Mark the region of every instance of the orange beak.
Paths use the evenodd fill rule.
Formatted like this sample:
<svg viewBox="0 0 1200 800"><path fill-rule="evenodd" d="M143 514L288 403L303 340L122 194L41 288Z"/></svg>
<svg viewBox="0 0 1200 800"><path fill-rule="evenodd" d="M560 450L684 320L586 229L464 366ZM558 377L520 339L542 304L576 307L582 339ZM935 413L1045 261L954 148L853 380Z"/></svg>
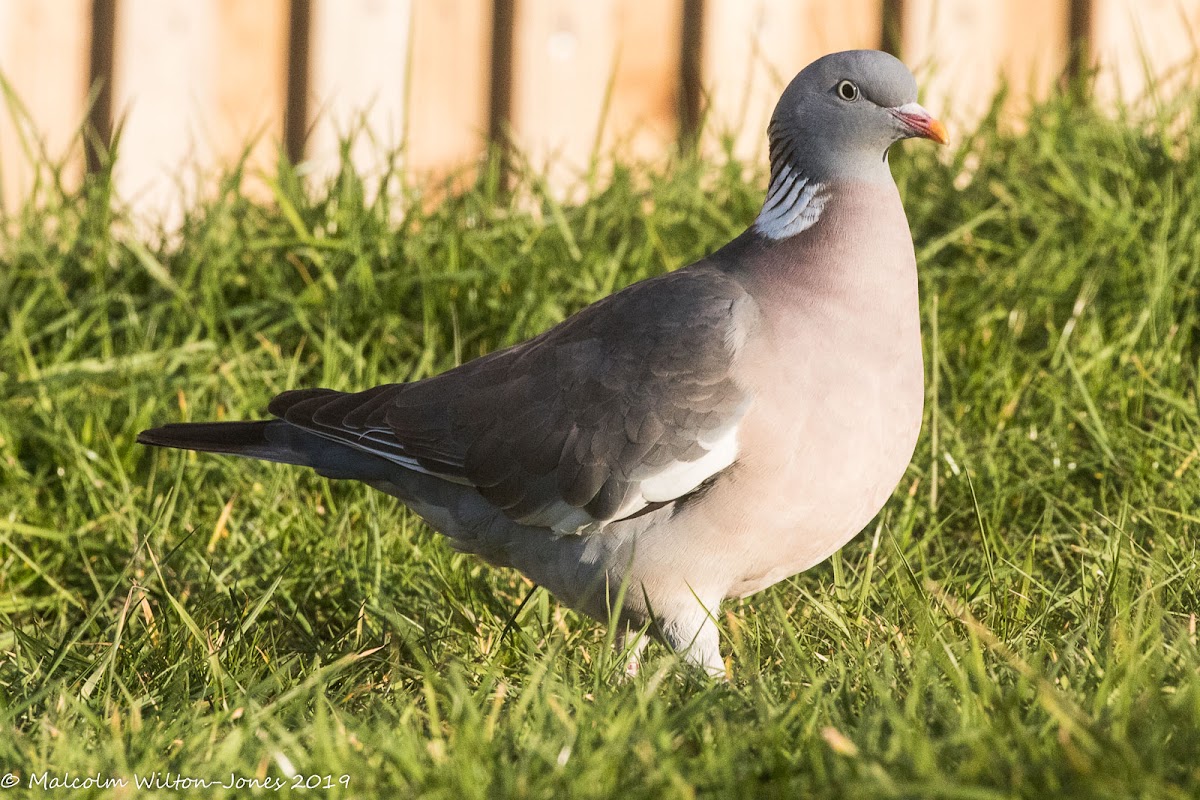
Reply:
<svg viewBox="0 0 1200 800"><path fill-rule="evenodd" d="M948 144L949 140L947 131L943 123L936 119L931 119L927 128L926 135L932 140L942 145Z"/></svg>
<svg viewBox="0 0 1200 800"><path fill-rule="evenodd" d="M929 139L943 145L948 143L949 139L945 126L931 115L923 106L914 102L890 109L894 116L910 131L912 136Z"/></svg>

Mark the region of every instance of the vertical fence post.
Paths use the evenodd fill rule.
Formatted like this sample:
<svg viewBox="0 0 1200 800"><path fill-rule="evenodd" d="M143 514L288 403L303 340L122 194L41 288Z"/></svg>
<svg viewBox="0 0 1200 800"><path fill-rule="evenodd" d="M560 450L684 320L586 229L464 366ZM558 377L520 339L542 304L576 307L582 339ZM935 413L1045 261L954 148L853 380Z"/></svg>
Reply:
<svg viewBox="0 0 1200 800"><path fill-rule="evenodd" d="M88 84L94 98L88 115L85 136L86 163L88 172L95 172L99 170L111 144L113 119L112 99L113 95L113 55L115 38L116 0L92 0L91 15L91 39L89 45L89 61Z"/></svg>
<svg viewBox="0 0 1200 800"><path fill-rule="evenodd" d="M702 120L702 78L705 0L683 0L680 48L680 74L678 94L679 137L681 146L688 150L692 149L696 144Z"/></svg>
<svg viewBox="0 0 1200 800"><path fill-rule="evenodd" d="M295 165L304 159L308 119L309 67L309 48L311 32L311 11L310 0L290 0L289 7L285 73L287 82L285 94L284 123L284 145L287 158Z"/></svg>
<svg viewBox="0 0 1200 800"><path fill-rule="evenodd" d="M509 143L511 116L511 91L514 30L514 0L492 0L492 28L490 58L488 125L488 136L493 145L506 148Z"/></svg>
<svg viewBox="0 0 1200 800"><path fill-rule="evenodd" d="M899 58L903 58L904 22L904 0L882 0L881 19L881 49L886 52Z"/></svg>
<svg viewBox="0 0 1200 800"><path fill-rule="evenodd" d="M1066 75L1071 79L1083 74L1090 66L1092 55L1091 50L1092 0L1070 0L1068 22L1069 52Z"/></svg>

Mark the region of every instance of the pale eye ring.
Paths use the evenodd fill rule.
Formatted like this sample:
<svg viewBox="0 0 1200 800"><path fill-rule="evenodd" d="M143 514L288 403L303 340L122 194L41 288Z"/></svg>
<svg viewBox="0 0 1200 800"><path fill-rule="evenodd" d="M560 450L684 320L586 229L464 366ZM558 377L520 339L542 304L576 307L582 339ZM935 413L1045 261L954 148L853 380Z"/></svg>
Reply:
<svg viewBox="0 0 1200 800"><path fill-rule="evenodd" d="M860 92L856 84L848 80L841 80L836 87L836 93L843 101L852 102L858 100L860 96Z"/></svg>

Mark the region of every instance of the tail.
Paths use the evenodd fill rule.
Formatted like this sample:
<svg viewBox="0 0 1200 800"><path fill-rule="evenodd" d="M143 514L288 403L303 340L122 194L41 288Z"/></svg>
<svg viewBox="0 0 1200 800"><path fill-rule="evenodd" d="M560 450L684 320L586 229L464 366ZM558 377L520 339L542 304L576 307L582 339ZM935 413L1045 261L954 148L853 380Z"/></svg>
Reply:
<svg viewBox="0 0 1200 800"><path fill-rule="evenodd" d="M367 481L385 479L393 475L399 467L375 455L320 437L280 419L259 421L176 423L146 430L138 434L136 441L144 445L232 455L279 463L311 467L324 476L332 478L348 478Z"/></svg>
<svg viewBox="0 0 1200 800"><path fill-rule="evenodd" d="M268 432L271 427L280 425L277 420L268 421L181 423L169 424L143 431L137 435L137 442L144 445L205 452L222 453L284 463L301 463L288 456L295 456L268 439Z"/></svg>

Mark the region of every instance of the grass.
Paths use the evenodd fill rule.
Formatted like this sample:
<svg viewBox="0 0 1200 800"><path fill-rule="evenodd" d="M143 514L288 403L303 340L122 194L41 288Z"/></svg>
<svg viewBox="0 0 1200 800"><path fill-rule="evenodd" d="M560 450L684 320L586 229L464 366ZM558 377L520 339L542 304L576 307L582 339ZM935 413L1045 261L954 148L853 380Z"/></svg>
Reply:
<svg viewBox="0 0 1200 800"><path fill-rule="evenodd" d="M456 554L395 502L356 484L331 484L300 469L139 448L134 433L165 420L256 417L274 393L303 384L349 389L425 376L539 331L628 282L686 264L724 242L751 221L763 196L763 171L684 158L659 171L619 166L578 205L558 206L528 171L510 196L490 164L470 190L396 221L397 176L375 200L352 169L311 190L284 164L272 178L272 202L248 200L236 170L193 204L178 236L138 234L112 205L109 172L92 175L80 193L62 193L47 162L37 204L11 213L0 249L0 768L34 796L30 776L181 777L292 782L317 775L316 797L659 797L1182 798L1200 795L1200 596L1197 368L1200 364L1200 130L1167 124L1195 100L1112 119L1073 95L1039 106L1022 134L985 121L945 163L919 145L894 157L921 263L929 392L924 430L908 475L877 522L828 563L736 604L721 621L733 679L714 684L653 647L643 676L623 683L601 628L534 592L522 578ZM194 789L195 796L241 796L242 790ZM77 789L65 797L108 796L107 789ZM169 787L138 796L180 796Z"/></svg>

